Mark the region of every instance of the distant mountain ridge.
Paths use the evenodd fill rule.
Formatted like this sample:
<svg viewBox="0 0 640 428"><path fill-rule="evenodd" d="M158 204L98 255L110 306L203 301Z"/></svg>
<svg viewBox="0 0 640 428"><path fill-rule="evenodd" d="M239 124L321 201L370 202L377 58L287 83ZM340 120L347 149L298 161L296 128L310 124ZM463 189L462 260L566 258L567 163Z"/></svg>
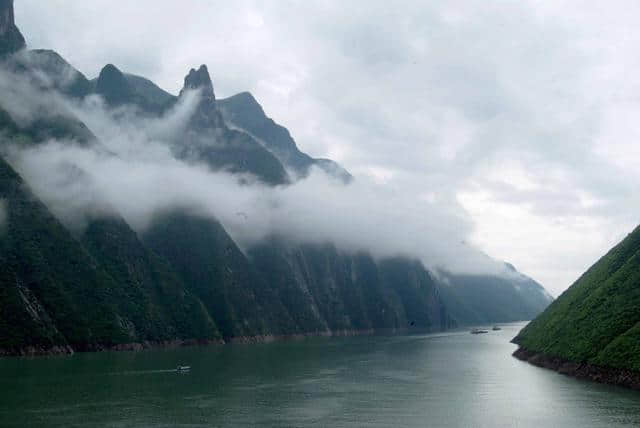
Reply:
<svg viewBox="0 0 640 428"><path fill-rule="evenodd" d="M439 272L439 278L445 285L441 287L441 295L452 317L462 323L473 325L534 319L553 300L552 296L536 281L520 273L511 265L507 263L510 274L496 275L459 274L448 272Z"/></svg>
<svg viewBox="0 0 640 428"><path fill-rule="evenodd" d="M83 147L99 147L101 142L87 126L70 112L47 112L24 125L11 116L9 100L0 96L0 197L8 216L0 240L0 354L31 354L108 349L133 349L154 344L207 343L265 340L283 336L349 334L379 330L398 331L417 329L437 331L461 324L522 319L533 315L549 302L513 291L515 286L536 290L539 284L488 277L466 278L451 275L447 284L427 270L421 262L404 256L377 260L367 252L347 253L330 243L300 245L274 235L243 252L218 220L180 209L157 213L148 229L138 234L118 212L90 216L83 231L68 230L33 192L9 161L4 149L11 146L34 147L53 139ZM179 96L171 95L146 78L125 73L110 63L91 81L52 50L25 50L16 40L12 1L0 0L0 16L10 16L10 22L0 28L0 42L12 46L0 67L23 77L43 96L60 93L72 101L99 96L110 111L131 110L136 117L160 117L191 93L198 97L195 109L179 136L165 136L175 158L204 165L213 171L227 171L248 186L254 179L266 186L286 186L307 176L313 166L348 185L354 178L338 164L328 159L313 159L300 150L288 131L268 117L252 95L244 93L222 100L216 99L213 82L205 65L189 70ZM475 283L485 293L506 293L515 309L498 314L490 305L476 304L463 292Z"/></svg>

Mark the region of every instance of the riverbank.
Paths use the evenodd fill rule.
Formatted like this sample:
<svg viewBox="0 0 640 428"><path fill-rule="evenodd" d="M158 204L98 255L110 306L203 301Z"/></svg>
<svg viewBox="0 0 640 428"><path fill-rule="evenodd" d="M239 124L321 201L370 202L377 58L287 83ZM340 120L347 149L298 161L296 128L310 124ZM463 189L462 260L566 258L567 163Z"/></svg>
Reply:
<svg viewBox="0 0 640 428"><path fill-rule="evenodd" d="M374 335L387 335L407 333L410 329L364 329L362 330L343 330L312 332L278 335L239 336L225 339L213 340L179 339L164 341L148 341L111 345L89 345L75 348L70 345L57 345L49 347L34 345L16 348L0 348L0 357L30 357L64 355L71 355L78 352L133 351L138 351L154 349L169 349L183 347L240 344L254 344L301 340L312 337L340 337ZM421 329L414 332L418 333L429 333L434 331Z"/></svg>
<svg viewBox="0 0 640 428"><path fill-rule="evenodd" d="M562 374L582 379L608 384L621 386L637 390L640 390L640 372L622 369L598 366L583 362L576 362L557 357L550 356L537 352L528 350L520 346L512 355L516 358L536 366L550 369Z"/></svg>
<svg viewBox="0 0 640 428"><path fill-rule="evenodd" d="M204 346L209 345L224 344L223 340L214 340L176 339L165 341L150 341L127 343L112 345L93 344L84 346L76 346L75 348L71 345L57 345L48 347L43 345L32 345L23 347L9 348L0 348L0 357L35 357L42 356L71 355L78 352L130 351L140 351L148 349L176 348L190 346Z"/></svg>

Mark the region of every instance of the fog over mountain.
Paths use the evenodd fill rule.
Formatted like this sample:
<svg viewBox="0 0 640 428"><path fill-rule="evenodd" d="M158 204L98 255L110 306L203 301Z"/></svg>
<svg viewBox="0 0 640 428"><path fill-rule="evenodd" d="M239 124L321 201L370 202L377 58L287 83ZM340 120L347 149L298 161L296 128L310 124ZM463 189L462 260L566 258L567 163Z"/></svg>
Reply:
<svg viewBox="0 0 640 428"><path fill-rule="evenodd" d="M539 283L516 270L513 265L492 258L467 242L473 225L458 203L435 200L419 188L383 182L366 174L355 176L333 159L311 156L299 148L290 131L272 118L249 91L220 100L206 64L189 68L176 95L163 90L152 81L108 62L91 80L53 49L30 49L14 20L13 0L0 1L0 151L0 192L5 220L0 245L0 355L33 355L185 344L268 341L291 336L368 334L377 331L440 331L462 325L532 319L554 299Z"/></svg>
<svg viewBox="0 0 640 428"><path fill-rule="evenodd" d="M361 1L186 1L28 0L0 0L0 369L5 366L8 404L0 401L0 425L21 413L27 424L90 420L109 424L222 423L254 424L333 425L474 425L480 413L505 425L610 425L639 420L638 407L621 391L568 385L504 360L508 353L529 363L581 378L640 389L640 225L589 267L590 263L637 221L640 153L637 142L640 89L637 78L640 5L625 0L599 5L550 0ZM44 359L42 365L24 357L107 351L135 351L205 345L208 349L116 356ZM291 345L216 347L292 340ZM52 398L51 385L71 384L68 392ZM560 409L540 418L542 406ZM363 341L345 337L375 335Z"/></svg>
<svg viewBox="0 0 640 428"><path fill-rule="evenodd" d="M53 111L58 115L65 111L81 120L101 142L97 145L82 145L69 141L52 139L49 143L30 147L10 146L8 156L14 166L51 210L72 229L81 231L92 216L102 212L120 213L137 231L143 232L157 214L177 207L186 208L197 214L219 219L235 240L244 248L249 248L269 236L278 235L299 243L334 243L340 248L353 252L368 250L378 257L405 255L419 258L436 272L439 267L459 273L494 274L510 274L503 264L491 259L464 242L471 229L470 221L453 208L449 210L407 190L379 185L364 175L347 185L315 168L307 178L286 186L271 187L250 176L241 179L224 171L212 172L203 164L179 160L171 153L170 139L184 130L202 95L197 89L185 93L174 107L158 118L140 115L134 106L126 105L115 110L107 108L101 97L93 96L76 102L53 91L45 96L21 76L0 73L0 102L20 124L26 125Z"/></svg>
<svg viewBox="0 0 640 428"><path fill-rule="evenodd" d="M304 3L243 1L239 3L138 1L113 7L108 1L24 0L16 3L16 15L31 47L54 48L87 75L96 77L104 64L113 63L125 71L145 76L177 95L187 67L206 62L213 76L217 95L221 98L243 91L251 91L272 117L289 128L302 149L313 156L332 158L362 180L365 175L387 186L426 199L467 219L466 239L496 258L510 261L558 294L601 254L636 224L638 204L636 192L638 151L635 141L638 86L635 76L638 4L621 0L605 6L572 1L498 2L403 2L392 7L386 2L367 2L367 7L339 2ZM95 40L101 40L102 49L95 49Z"/></svg>

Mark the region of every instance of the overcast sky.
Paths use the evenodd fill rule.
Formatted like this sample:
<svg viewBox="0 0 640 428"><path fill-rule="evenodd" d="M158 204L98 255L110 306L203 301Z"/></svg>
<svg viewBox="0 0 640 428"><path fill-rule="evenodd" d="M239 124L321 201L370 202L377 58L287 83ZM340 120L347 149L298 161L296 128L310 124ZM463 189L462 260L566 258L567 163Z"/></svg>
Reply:
<svg viewBox="0 0 640 428"><path fill-rule="evenodd" d="M52 48L92 79L106 63L112 63L125 71L146 76L168 91L178 93L188 68L207 63L219 98L250 90L273 119L289 128L301 149L312 155L335 159L357 176L369 176L390 189L454 208L474 225L469 240L495 258L506 260L541 282L554 296L562 292L585 270L638 223L640 164L640 63L640 2L535 1L334 1L268 1L140 0L116 3L111 0L15 0L16 20L31 48Z"/></svg>

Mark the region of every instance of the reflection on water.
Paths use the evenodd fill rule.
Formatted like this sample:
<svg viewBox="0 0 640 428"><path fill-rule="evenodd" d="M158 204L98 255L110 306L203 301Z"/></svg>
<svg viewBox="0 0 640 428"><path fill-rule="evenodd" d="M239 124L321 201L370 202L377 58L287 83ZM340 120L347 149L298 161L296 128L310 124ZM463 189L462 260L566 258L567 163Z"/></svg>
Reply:
<svg viewBox="0 0 640 428"><path fill-rule="evenodd" d="M434 335L385 337L317 338L302 341L259 345L235 345L126 353L79 354L74 356L30 359L0 359L0 426L93 426L97 427L200 426L245 426L420 427L585 427L640 426L640 393L573 379L523 363L509 356L516 347L508 342L522 325L508 325L501 330L482 335L471 335L465 331ZM174 368L181 364L191 365L190 373L178 373Z"/></svg>

